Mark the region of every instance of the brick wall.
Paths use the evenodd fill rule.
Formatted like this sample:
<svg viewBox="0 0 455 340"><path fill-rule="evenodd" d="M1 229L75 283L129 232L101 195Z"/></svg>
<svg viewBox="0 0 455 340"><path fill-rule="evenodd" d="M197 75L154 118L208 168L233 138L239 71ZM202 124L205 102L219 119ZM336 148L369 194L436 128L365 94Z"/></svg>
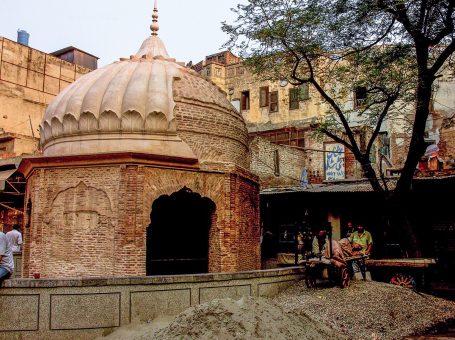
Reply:
<svg viewBox="0 0 455 340"><path fill-rule="evenodd" d="M300 182L300 177L303 169L307 163L307 157L305 151L287 146L274 144L264 138L256 137L250 142L251 156L251 171L260 177L261 188L280 186L298 186ZM279 168L279 174L275 174L275 153L278 152Z"/></svg>
<svg viewBox="0 0 455 340"><path fill-rule="evenodd" d="M74 81L90 71L89 69L70 63L48 54L4 38L0 36L0 125L5 131L23 135L39 137L38 127L41 121L47 106L57 94ZM36 149L36 142L32 140L29 144L17 150L20 155L23 149L27 152Z"/></svg>
<svg viewBox="0 0 455 340"><path fill-rule="evenodd" d="M217 205L209 235L209 272L227 272L260 269L259 240L259 188L252 175L245 177L241 168L232 172L191 171L130 164L125 165L45 168L35 169L29 177L26 202L31 199L31 226L24 231L25 244L24 255L24 277L32 277L37 271L44 277L107 276L126 276L145 275L146 247L146 230L150 223L150 213L153 202L162 195L169 195L185 187L210 199Z"/></svg>
<svg viewBox="0 0 455 340"><path fill-rule="evenodd" d="M440 134L440 138L442 143L444 143L445 149L445 156L450 156L455 157L455 127L451 126L453 127L445 128L441 129Z"/></svg>
<svg viewBox="0 0 455 340"><path fill-rule="evenodd" d="M174 82L174 98L176 105L174 112L177 124L178 135L189 145L200 161L230 162L249 169L248 139L246 125L240 114L234 110L227 100L224 93L214 85L199 76L189 73L182 76L186 79Z"/></svg>

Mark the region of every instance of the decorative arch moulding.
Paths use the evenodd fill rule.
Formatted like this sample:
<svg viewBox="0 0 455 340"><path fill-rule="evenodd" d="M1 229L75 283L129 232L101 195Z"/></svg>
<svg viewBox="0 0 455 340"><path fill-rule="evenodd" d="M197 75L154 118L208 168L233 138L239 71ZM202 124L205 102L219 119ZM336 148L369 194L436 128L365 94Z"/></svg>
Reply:
<svg viewBox="0 0 455 340"><path fill-rule="evenodd" d="M74 115L70 113L64 115L62 119L58 117L52 117L50 122L46 119L40 126L40 130L42 138L42 145L54 138L66 136L95 133L109 133L113 132L132 133L148 133L157 134L176 135L176 128L175 119L168 121L164 113L155 111L148 114L145 119L138 111L128 111L122 114L120 119L117 114L111 111L107 111L100 114L98 120L92 112L83 112L78 118Z"/></svg>

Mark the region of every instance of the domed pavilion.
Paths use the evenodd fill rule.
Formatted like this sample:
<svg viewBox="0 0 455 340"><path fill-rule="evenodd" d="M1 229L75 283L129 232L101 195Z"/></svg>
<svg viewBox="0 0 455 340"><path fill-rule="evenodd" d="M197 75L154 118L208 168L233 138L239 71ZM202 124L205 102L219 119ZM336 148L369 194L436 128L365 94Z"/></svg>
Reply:
<svg viewBox="0 0 455 340"><path fill-rule="evenodd" d="M216 272L230 272L260 269L259 193L257 177L250 173L247 129L243 119L226 98L226 94L215 85L170 57L158 34L157 10L155 5L151 36L146 39L136 54L85 75L63 90L48 107L40 127L43 156L27 158L21 163L21 169L27 179L25 241L23 253L23 276L30 277L37 273L43 278L132 276Z"/></svg>

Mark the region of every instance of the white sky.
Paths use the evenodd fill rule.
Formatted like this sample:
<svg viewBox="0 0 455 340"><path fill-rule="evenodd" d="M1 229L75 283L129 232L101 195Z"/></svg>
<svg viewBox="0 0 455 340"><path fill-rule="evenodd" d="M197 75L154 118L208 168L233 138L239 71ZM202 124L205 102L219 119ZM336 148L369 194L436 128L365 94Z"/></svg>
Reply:
<svg viewBox="0 0 455 340"><path fill-rule="evenodd" d="M18 29L26 30L30 35L29 45L34 48L49 53L71 45L100 57L99 66L109 64L121 57L127 57L136 53L142 43L150 34L149 27L152 21L153 0L18 0L0 0L0 35L15 41ZM164 42L171 57L186 62L191 60L195 63L203 59L207 55L218 52L228 38L221 30L221 22L225 20L232 22L236 16L229 10L242 0L158 0L160 30L159 35Z"/></svg>

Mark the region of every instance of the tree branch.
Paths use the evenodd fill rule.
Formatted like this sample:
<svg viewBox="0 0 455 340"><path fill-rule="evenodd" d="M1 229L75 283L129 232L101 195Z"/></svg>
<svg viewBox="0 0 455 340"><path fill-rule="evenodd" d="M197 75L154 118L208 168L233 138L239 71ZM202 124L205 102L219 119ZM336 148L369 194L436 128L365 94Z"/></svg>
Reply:
<svg viewBox="0 0 455 340"><path fill-rule="evenodd" d="M330 138L339 143L344 145L346 147L353 152L353 150L352 145L351 145L347 142L338 136L328 130L324 128L320 128L320 131L326 135Z"/></svg>
<svg viewBox="0 0 455 340"><path fill-rule="evenodd" d="M455 52L455 40L452 40L452 41L444 50L439 56L430 69L430 75L434 77L439 70L443 65L448 58Z"/></svg>
<svg viewBox="0 0 455 340"><path fill-rule="evenodd" d="M449 1L449 4L447 10L446 16L444 20L444 28L442 28L440 32L434 38L430 40L430 44L434 46L435 45L439 44L443 38L454 31L454 23L452 17L454 10L454 5L455 5L453 1Z"/></svg>
<svg viewBox="0 0 455 340"><path fill-rule="evenodd" d="M358 147L351 129L341 109L335 102L322 88L316 80L313 77L310 82L314 85L317 90L321 95L330 105L334 109L342 124L344 128L349 140L351 144L351 150L355 155L360 157L360 151Z"/></svg>
<svg viewBox="0 0 455 340"><path fill-rule="evenodd" d="M379 134L382 123L386 116L390 108L393 104L397 98L397 95L389 97L389 98L380 115L379 116L375 129L371 137L367 146L366 153L369 155L371 151L372 146L378 135Z"/></svg>

